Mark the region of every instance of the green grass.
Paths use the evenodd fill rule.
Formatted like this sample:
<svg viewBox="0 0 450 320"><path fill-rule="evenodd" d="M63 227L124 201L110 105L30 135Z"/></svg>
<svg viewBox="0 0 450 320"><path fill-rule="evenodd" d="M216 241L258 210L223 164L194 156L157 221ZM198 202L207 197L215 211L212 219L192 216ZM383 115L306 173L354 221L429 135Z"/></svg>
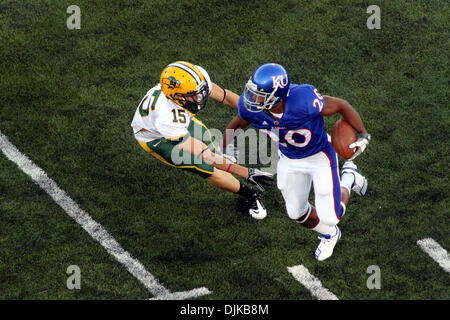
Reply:
<svg viewBox="0 0 450 320"><path fill-rule="evenodd" d="M81 10L81 30L68 30L66 25L68 1L1 1L0 6L0 102L0 129L16 146L39 166L165 286L172 291L182 291L204 286L214 292L199 299L312 299L311 295L286 271L288 266L303 264L341 299L449 299L449 276L416 245L417 240L430 236L449 250L448 223L450 185L449 181L448 28L449 5L444 1L380 1L382 30L367 30L366 25L368 3L361 1L272 1L258 2L232 1L76 1ZM260 64L271 61L285 65L294 83L312 83L321 93L347 99L360 113L372 137L370 147L356 162L374 187L367 198L352 197L346 215L340 223L343 237L331 259L320 264L311 257L317 243L315 234L299 227L287 217L280 192L274 187L263 196L270 215L263 221L255 221L237 211L237 197L206 185L201 178L165 166L144 152L133 139L130 123L136 107L145 92L157 83L162 67L175 60L186 60L205 67L214 82L239 94L252 71ZM145 288L83 231L37 186L4 156L0 156L0 299L143 299L151 297ZM210 127L223 130L236 112L211 101L198 117ZM65 288L66 268L74 263L81 267L83 289L74 292ZM367 290L367 267L376 264L381 268L382 290ZM327 129L331 128L337 117L326 118Z"/></svg>

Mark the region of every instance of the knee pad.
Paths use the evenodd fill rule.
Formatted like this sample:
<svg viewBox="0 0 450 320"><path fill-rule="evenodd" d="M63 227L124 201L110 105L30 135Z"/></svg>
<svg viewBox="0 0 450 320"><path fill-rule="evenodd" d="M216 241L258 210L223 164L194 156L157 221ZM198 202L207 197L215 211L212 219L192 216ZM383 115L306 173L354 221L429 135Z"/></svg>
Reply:
<svg viewBox="0 0 450 320"><path fill-rule="evenodd" d="M306 221L309 217L312 211L312 206L308 203L307 202L306 208L299 213L298 211L290 214L288 210L289 219L290 218L298 222L298 223L302 223Z"/></svg>

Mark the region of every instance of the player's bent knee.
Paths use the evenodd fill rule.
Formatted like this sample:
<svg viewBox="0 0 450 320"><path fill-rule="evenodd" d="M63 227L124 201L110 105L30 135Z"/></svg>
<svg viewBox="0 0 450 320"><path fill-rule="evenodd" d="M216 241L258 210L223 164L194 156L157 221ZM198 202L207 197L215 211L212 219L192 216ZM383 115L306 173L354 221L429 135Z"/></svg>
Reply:
<svg viewBox="0 0 450 320"><path fill-rule="evenodd" d="M299 219L301 215L300 211L296 208L291 207L287 206L286 207L287 214L290 219L295 220Z"/></svg>
<svg viewBox="0 0 450 320"><path fill-rule="evenodd" d="M299 219L304 220L306 220L311 212L311 206L308 202L304 207L303 209L299 210L297 206L286 206L288 217L293 220L298 221Z"/></svg>

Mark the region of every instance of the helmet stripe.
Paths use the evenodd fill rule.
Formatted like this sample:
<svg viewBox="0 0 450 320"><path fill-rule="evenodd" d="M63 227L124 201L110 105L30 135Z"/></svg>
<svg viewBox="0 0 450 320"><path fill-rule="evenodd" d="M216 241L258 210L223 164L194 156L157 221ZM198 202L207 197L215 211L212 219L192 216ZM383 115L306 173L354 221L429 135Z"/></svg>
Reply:
<svg viewBox="0 0 450 320"><path fill-rule="evenodd" d="M177 67L185 71L191 75L194 78L198 85L202 82L200 78L197 73L193 69L186 65L179 63L173 63L168 66L169 67Z"/></svg>

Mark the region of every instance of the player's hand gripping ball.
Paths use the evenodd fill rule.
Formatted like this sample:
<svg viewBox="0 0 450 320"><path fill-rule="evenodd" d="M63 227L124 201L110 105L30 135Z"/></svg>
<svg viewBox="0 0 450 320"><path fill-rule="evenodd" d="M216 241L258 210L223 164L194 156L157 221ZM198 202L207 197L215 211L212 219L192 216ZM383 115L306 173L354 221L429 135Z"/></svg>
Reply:
<svg viewBox="0 0 450 320"><path fill-rule="evenodd" d="M345 159L349 160L353 160L363 152L367 147L371 139L371 135L366 132L364 133L360 133L358 138L355 131L351 125L347 122L342 119L337 121L333 128L332 133L332 144L335 150L339 155Z"/></svg>
<svg viewBox="0 0 450 320"><path fill-rule="evenodd" d="M350 145L357 141L357 135L355 131L351 125L345 120L342 119L337 121L333 127L331 137L332 144L337 154L343 158L348 159L352 158L355 153L356 148L349 148Z"/></svg>

